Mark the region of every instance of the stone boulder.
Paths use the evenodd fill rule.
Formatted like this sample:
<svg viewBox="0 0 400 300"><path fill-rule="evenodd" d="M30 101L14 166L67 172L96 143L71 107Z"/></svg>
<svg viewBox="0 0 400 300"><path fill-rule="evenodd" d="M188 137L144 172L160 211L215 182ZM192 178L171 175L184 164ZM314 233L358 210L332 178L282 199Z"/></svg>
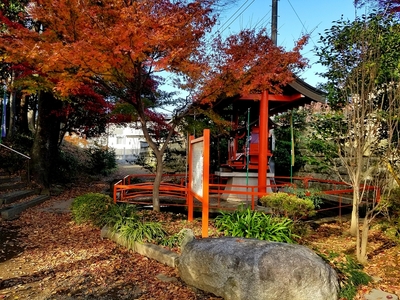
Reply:
<svg viewBox="0 0 400 300"><path fill-rule="evenodd" d="M333 300L338 299L339 285L336 272L317 255L308 248L300 245L270 242L253 239L235 238L224 237L226 238L212 238L193 240L186 243L182 249L182 253L179 259L178 268L181 279L190 285L230 300L261 300L265 299L272 300Z"/></svg>

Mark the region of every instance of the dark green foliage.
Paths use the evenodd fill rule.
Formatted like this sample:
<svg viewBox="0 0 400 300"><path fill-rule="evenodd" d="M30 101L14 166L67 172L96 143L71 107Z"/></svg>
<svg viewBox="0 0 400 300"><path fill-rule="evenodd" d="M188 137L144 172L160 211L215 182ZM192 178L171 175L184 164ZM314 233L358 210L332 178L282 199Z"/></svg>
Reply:
<svg viewBox="0 0 400 300"><path fill-rule="evenodd" d="M68 183L73 181L80 172L78 172L82 169L77 158L71 153L60 150L58 154L56 165L51 171L51 175L55 182L60 183Z"/></svg>
<svg viewBox="0 0 400 300"><path fill-rule="evenodd" d="M103 175L107 175L111 173L115 169L117 165L116 161L115 152L113 149L109 149L98 147L93 147L87 150L90 158L90 164L88 168L90 174L99 175L97 174Z"/></svg>
<svg viewBox="0 0 400 300"><path fill-rule="evenodd" d="M308 217L315 214L315 207L311 199L304 199L300 198L295 195L282 192L272 193L265 196L260 199L262 205L271 209L273 215L279 216L283 216L291 219L295 221L299 220L304 217Z"/></svg>
<svg viewBox="0 0 400 300"><path fill-rule="evenodd" d="M363 271L362 272L363 266L357 263L351 258L347 256L346 262L338 263L337 266L342 276L342 283L340 292L340 296L348 300L352 299L356 296L357 292L357 287L361 285L367 285L371 281L371 277Z"/></svg>
<svg viewBox="0 0 400 300"><path fill-rule="evenodd" d="M318 171L327 171L334 163L334 159L338 158L338 143L342 141L342 137L345 136L345 133L348 129L348 125L341 111L337 112L328 110L326 111L314 112L311 117L312 122L310 124L310 128L313 134L309 134L307 140L306 147L309 153L305 158L306 162Z"/></svg>
<svg viewBox="0 0 400 300"><path fill-rule="evenodd" d="M3 147L0 147L0 168L7 172L11 174L17 173L22 170L27 170L30 162L28 159L14 152ZM33 140L31 136L16 134L15 133L12 139L6 139L2 141L4 145L17 151L25 155L29 156L30 150L33 144Z"/></svg>
<svg viewBox="0 0 400 300"><path fill-rule="evenodd" d="M106 218L111 207L115 205L112 198L106 195L98 193L89 193L76 197L73 201L71 207L71 211L73 220L78 224L86 223L90 223L97 227L103 227L106 223Z"/></svg>
<svg viewBox="0 0 400 300"><path fill-rule="evenodd" d="M186 149L182 147L181 142L170 142L170 146L165 150L163 157L163 169L165 173L184 173L186 170ZM152 151L141 152L134 160L135 164L139 165L143 168L153 173L157 172L156 171L156 157Z"/></svg>
<svg viewBox="0 0 400 300"><path fill-rule="evenodd" d="M293 194L299 198L307 200L311 200L313 204L315 209L319 208L323 201L321 197L321 191L317 189L309 188L288 187L285 190L286 193Z"/></svg>
<svg viewBox="0 0 400 300"><path fill-rule="evenodd" d="M170 147L166 149L163 161L164 169L165 173L184 173L186 170L186 149L181 146L180 143L176 143L176 147Z"/></svg>
<svg viewBox="0 0 400 300"><path fill-rule="evenodd" d="M358 80L359 84L367 85L374 84L380 85L392 81L397 81L400 75L398 69L398 64L400 60L400 56L397 50L400 45L399 35L400 31L396 18L389 14L371 14L357 17L354 21L351 21L342 19L334 22L334 25L321 36L320 41L323 46L317 48L317 53L321 64L327 67L327 71L321 75L328 80L324 87L328 94L327 98L332 107L340 108L349 101L347 97L350 93L348 79L352 77L356 78L366 72L374 72L373 83L368 77L363 80Z"/></svg>
<svg viewBox="0 0 400 300"><path fill-rule="evenodd" d="M290 112L284 113L279 115L274 118L274 122L278 125L274 129L274 135L276 140L275 144L275 148L273 152L273 156L275 164L275 175L286 176L290 175L291 163L291 117L292 117L294 141L295 159L295 164L292 171L298 171L304 164L305 160L300 151L303 138L302 135L306 125L306 117L307 115L305 110L295 110L295 109Z"/></svg>
<svg viewBox="0 0 400 300"><path fill-rule="evenodd" d="M114 204L112 199L109 196L97 193L90 193L75 198L72 204L71 209L73 219L77 224L86 223L90 223L97 227L109 226L113 233L118 233L127 240L128 244L132 246L134 242L157 242L164 239L166 235L161 223L155 222L145 222L139 218L136 212L136 206L129 204Z"/></svg>
<svg viewBox="0 0 400 300"><path fill-rule="evenodd" d="M390 195L387 197L385 197L385 200L387 203L388 204L389 216L394 218L395 219L397 218L395 217L400 217L400 187L398 187L393 189L392 188Z"/></svg>
<svg viewBox="0 0 400 300"><path fill-rule="evenodd" d="M139 153L139 154L134 161L134 163L140 166L144 169L150 171L151 173L155 173L156 171L156 159L154 154L153 151L146 151Z"/></svg>
<svg viewBox="0 0 400 300"><path fill-rule="evenodd" d="M269 215L264 214L263 212L253 211L249 208L246 209L242 208L234 212L230 213L222 212L215 220L215 224L218 230L228 236L250 238L279 242L294 243L294 238L296 238L291 229L292 225L292 220L285 218L275 218Z"/></svg>

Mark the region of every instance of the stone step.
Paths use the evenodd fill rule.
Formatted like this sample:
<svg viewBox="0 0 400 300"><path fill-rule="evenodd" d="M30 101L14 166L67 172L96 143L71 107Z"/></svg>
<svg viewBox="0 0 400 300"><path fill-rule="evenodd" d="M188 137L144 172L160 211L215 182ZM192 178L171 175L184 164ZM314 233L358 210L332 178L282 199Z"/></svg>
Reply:
<svg viewBox="0 0 400 300"><path fill-rule="evenodd" d="M38 193L39 191L34 189L32 190L20 190L14 191L1 195L0 196L0 205L5 204L9 204L19 200L33 195Z"/></svg>
<svg viewBox="0 0 400 300"><path fill-rule="evenodd" d="M19 182L21 181L21 177L19 176L0 176L0 184L4 183L8 183Z"/></svg>
<svg viewBox="0 0 400 300"><path fill-rule="evenodd" d="M6 183L0 184L0 191L15 190L22 189L26 187L27 185L27 183L23 182L15 182L11 183Z"/></svg>
<svg viewBox="0 0 400 300"><path fill-rule="evenodd" d="M400 299L394 294L388 293L380 290L374 289L373 288L369 294L364 296L364 299L367 300L384 300L386 299L396 300Z"/></svg>
<svg viewBox="0 0 400 300"><path fill-rule="evenodd" d="M40 195L26 202L20 203L4 208L1 212L1 216L3 220L12 220L18 218L21 213L25 210L29 208L40 204L50 198L50 196L46 195Z"/></svg>

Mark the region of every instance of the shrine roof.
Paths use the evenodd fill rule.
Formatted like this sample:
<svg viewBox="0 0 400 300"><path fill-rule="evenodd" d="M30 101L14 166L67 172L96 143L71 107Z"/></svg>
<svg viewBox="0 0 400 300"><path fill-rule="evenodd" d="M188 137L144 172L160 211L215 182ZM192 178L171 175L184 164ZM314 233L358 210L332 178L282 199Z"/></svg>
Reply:
<svg viewBox="0 0 400 300"><path fill-rule="evenodd" d="M326 94L320 90L308 84L303 80L297 77L296 76L294 81L290 83L282 89L282 94L278 95L269 94L269 114L270 116L275 114L303 106L315 102L326 103L325 96ZM247 107L248 105L247 100L259 101L261 98L261 94L251 94L247 95L238 95L234 97L222 99L214 104L214 109L219 110L219 108L226 107L231 104L234 103L239 106Z"/></svg>

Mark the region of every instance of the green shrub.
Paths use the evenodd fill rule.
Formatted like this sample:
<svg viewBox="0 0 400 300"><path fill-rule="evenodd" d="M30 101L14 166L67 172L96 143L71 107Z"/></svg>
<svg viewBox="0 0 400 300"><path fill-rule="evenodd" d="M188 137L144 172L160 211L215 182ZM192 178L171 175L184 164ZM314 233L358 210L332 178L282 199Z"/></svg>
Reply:
<svg viewBox="0 0 400 300"><path fill-rule="evenodd" d="M89 172L90 174L99 175L97 174L104 175L108 175L117 167L115 152L113 149L109 149L98 147L93 147L86 150L90 157Z"/></svg>
<svg viewBox="0 0 400 300"><path fill-rule="evenodd" d="M18 154L10 150L0 146L0 169L1 169L11 174L9 175L19 173L24 170L25 172L28 168L29 160ZM22 134L14 133L11 138L6 138L2 140L2 144L19 152L28 156L33 144L33 140L32 136Z"/></svg>
<svg viewBox="0 0 400 300"><path fill-rule="evenodd" d="M78 224L85 223L90 223L97 227L103 227L106 223L106 217L110 209L115 205L112 198L106 195L98 193L89 193L76 197L73 201L71 207L71 211L73 220Z"/></svg>
<svg viewBox="0 0 400 300"><path fill-rule="evenodd" d="M315 208L319 208L323 201L321 197L321 192L319 189L309 188L302 188L294 187L296 188L291 187L287 187L284 192L295 195L299 198L307 200L311 200L313 203Z"/></svg>
<svg viewBox="0 0 400 300"><path fill-rule="evenodd" d="M253 238L278 242L282 242L293 243L296 236L291 232L292 221L286 218L275 218L265 214L263 212L253 211L249 208L245 209L242 208L232 213L228 213L222 212L215 220L216 229L224 233L224 235L228 236L249 238Z"/></svg>
<svg viewBox="0 0 400 300"><path fill-rule="evenodd" d="M55 182L60 183L69 183L75 179L80 170L79 164L77 158L70 153L60 150L58 154L57 162L56 163L56 168L51 169L51 175Z"/></svg>
<svg viewBox="0 0 400 300"><path fill-rule="evenodd" d="M312 201L308 199L302 199L294 195L281 192L276 193L272 193L265 196L260 199L262 205L271 209L273 215L278 216L284 216L293 220L296 221L302 218L315 215L315 209L314 205Z"/></svg>

